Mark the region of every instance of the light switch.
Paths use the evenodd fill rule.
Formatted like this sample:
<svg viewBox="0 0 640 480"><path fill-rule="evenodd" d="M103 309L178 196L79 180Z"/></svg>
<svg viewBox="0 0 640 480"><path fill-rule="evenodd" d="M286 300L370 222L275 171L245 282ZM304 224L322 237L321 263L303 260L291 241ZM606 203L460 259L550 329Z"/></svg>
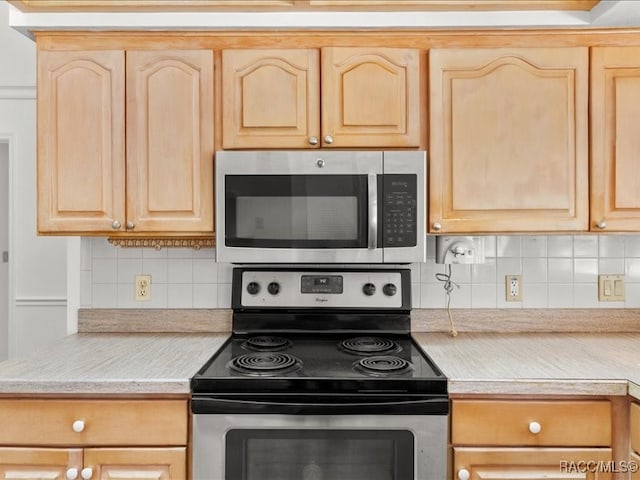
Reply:
<svg viewBox="0 0 640 480"><path fill-rule="evenodd" d="M603 302L606 301L624 301L625 299L624 275L599 275L599 301Z"/></svg>

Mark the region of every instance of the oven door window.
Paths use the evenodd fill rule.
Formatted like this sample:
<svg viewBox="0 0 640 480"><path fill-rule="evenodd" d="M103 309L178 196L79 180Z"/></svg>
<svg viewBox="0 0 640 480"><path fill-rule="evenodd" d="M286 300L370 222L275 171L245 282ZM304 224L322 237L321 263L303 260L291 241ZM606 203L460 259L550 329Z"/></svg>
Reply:
<svg viewBox="0 0 640 480"><path fill-rule="evenodd" d="M368 192L366 175L226 175L225 180L225 245L235 247L278 248L367 248L367 228Z"/></svg>
<svg viewBox="0 0 640 480"><path fill-rule="evenodd" d="M226 433L226 480L414 480L414 438L411 432L404 430L352 430L236 429Z"/></svg>

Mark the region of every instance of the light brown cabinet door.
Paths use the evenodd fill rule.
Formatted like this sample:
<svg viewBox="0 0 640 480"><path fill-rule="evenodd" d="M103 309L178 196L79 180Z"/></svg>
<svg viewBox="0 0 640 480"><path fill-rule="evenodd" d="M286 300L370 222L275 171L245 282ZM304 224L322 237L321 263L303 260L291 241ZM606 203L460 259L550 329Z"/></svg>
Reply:
<svg viewBox="0 0 640 480"><path fill-rule="evenodd" d="M630 480L640 480L640 456L634 452L630 452L629 457L629 462L626 466L630 473Z"/></svg>
<svg viewBox="0 0 640 480"><path fill-rule="evenodd" d="M420 114L419 53L417 49L328 47L322 49L322 146L331 147L416 147L420 145Z"/></svg>
<svg viewBox="0 0 640 480"><path fill-rule="evenodd" d="M320 51L316 49L264 49L226 50L222 52L223 73L223 148L294 148L345 147L417 147L420 143L420 109L419 54L417 49L326 47Z"/></svg>
<svg viewBox="0 0 640 480"><path fill-rule="evenodd" d="M128 51L126 60L127 114L127 229L133 232L213 232L213 226L213 53L209 50L188 51Z"/></svg>
<svg viewBox="0 0 640 480"><path fill-rule="evenodd" d="M476 480L569 480L610 480L612 476L609 470L614 468L610 463L612 456L611 449L603 448L595 449L517 448L454 448L454 464L452 476L453 480L463 479Z"/></svg>
<svg viewBox="0 0 640 480"><path fill-rule="evenodd" d="M125 210L125 158L124 111L125 106L124 51L42 51L38 52L37 78L38 168L38 232L43 233L84 232L111 232L114 225L124 224Z"/></svg>
<svg viewBox="0 0 640 480"><path fill-rule="evenodd" d="M319 51L315 49L231 49L222 51L223 127L223 145L225 149L242 148L311 148L320 146L320 122Z"/></svg>
<svg viewBox="0 0 640 480"><path fill-rule="evenodd" d="M597 47L592 49L591 86L591 147L592 151L591 178L591 229L598 231L640 231L640 135L638 135L638 118L640 118L640 47Z"/></svg>
<svg viewBox="0 0 640 480"><path fill-rule="evenodd" d="M430 232L457 232L579 231L588 229L588 48L505 48L501 49L435 49L430 51L430 185L429 198Z"/></svg>
<svg viewBox="0 0 640 480"><path fill-rule="evenodd" d="M103 480L141 479L158 480L183 480L187 478L187 458L185 446L175 448L130 448L126 449L110 448L106 449L98 448L88 448L84 450L84 468L90 468L93 473L93 478Z"/></svg>
<svg viewBox="0 0 640 480"><path fill-rule="evenodd" d="M79 473L82 468L82 449L30 448L14 448L0 447L0 478L10 480L66 480L69 469L76 469Z"/></svg>
<svg viewBox="0 0 640 480"><path fill-rule="evenodd" d="M91 399L64 399L9 398L0 400L0 445L37 445L57 446L80 445L127 446L161 446L186 444L188 433L187 421L188 413L187 401L178 399L172 400L138 400L116 399L101 400ZM77 421L82 421L80 432L73 429ZM162 422L158 422L158 418L162 418Z"/></svg>

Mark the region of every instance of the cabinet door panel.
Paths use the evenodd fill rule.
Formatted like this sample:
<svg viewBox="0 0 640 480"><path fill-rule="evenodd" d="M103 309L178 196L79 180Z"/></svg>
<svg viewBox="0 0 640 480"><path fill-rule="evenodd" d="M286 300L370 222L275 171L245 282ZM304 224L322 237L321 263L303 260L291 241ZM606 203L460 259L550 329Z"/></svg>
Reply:
<svg viewBox="0 0 640 480"><path fill-rule="evenodd" d="M640 470L637 468L640 467L640 456L634 452L630 452L629 458L629 462L630 480L640 480Z"/></svg>
<svg viewBox="0 0 640 480"><path fill-rule="evenodd" d="M611 449L562 449L540 448L454 448L454 459L453 478L457 479L461 469L467 470L470 474L470 480L609 480L613 477L611 471L614 465L610 463L612 456Z"/></svg>
<svg viewBox="0 0 640 480"><path fill-rule="evenodd" d="M323 136L330 135L334 141L323 146L340 147L418 147L420 142L420 116L419 53L417 49L328 47L322 49L322 124Z"/></svg>
<svg viewBox="0 0 640 480"><path fill-rule="evenodd" d="M586 230L588 226L587 84L588 78L588 50L584 48L529 48L525 49L438 49L430 51L430 126L430 221L442 225L442 231L451 232L539 231Z"/></svg>
<svg viewBox="0 0 640 480"><path fill-rule="evenodd" d="M124 223L125 154L124 121L124 51L61 52L53 51L38 51L38 231L44 233L111 231L114 220Z"/></svg>
<svg viewBox="0 0 640 480"><path fill-rule="evenodd" d="M84 452L84 466L90 468L94 471L94 478L105 480L143 479L148 480L179 480L186 479L186 465L187 461L186 448L180 447L178 448L158 448L154 449L148 448L111 449L87 448Z"/></svg>
<svg viewBox="0 0 640 480"><path fill-rule="evenodd" d="M640 116L640 47L602 47L593 49L592 55L591 86L591 144L592 148L591 199L591 228L599 231L606 223L606 231L640 231L640 176L638 172L640 165L640 138L637 127Z"/></svg>
<svg viewBox="0 0 640 480"><path fill-rule="evenodd" d="M135 225L133 232L213 232L213 53L208 50L192 51L139 51L127 52L127 219Z"/></svg>
<svg viewBox="0 0 640 480"><path fill-rule="evenodd" d="M76 468L79 472L82 467L82 449L19 448L12 448L0 447L0 478L7 480L66 480L67 469Z"/></svg>
<svg viewBox="0 0 640 480"><path fill-rule="evenodd" d="M309 142L310 137L320 135L319 51L315 49L249 49L245 50L223 50L222 55L223 111L223 148L305 148L317 146Z"/></svg>

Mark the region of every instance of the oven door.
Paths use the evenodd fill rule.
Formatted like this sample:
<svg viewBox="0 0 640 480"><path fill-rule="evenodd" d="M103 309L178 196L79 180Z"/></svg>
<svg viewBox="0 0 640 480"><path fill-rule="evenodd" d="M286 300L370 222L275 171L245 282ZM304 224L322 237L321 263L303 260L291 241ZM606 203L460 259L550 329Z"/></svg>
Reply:
<svg viewBox="0 0 640 480"><path fill-rule="evenodd" d="M193 452L193 480L418 480L447 478L447 415L291 415L195 414L193 424L194 445Z"/></svg>
<svg viewBox="0 0 640 480"><path fill-rule="evenodd" d="M360 152L269 151L233 152L224 151L216 153L216 211L217 261L241 263L306 262L382 262L383 254L379 244L378 219L379 215L378 182L383 170L383 153L374 151Z"/></svg>

